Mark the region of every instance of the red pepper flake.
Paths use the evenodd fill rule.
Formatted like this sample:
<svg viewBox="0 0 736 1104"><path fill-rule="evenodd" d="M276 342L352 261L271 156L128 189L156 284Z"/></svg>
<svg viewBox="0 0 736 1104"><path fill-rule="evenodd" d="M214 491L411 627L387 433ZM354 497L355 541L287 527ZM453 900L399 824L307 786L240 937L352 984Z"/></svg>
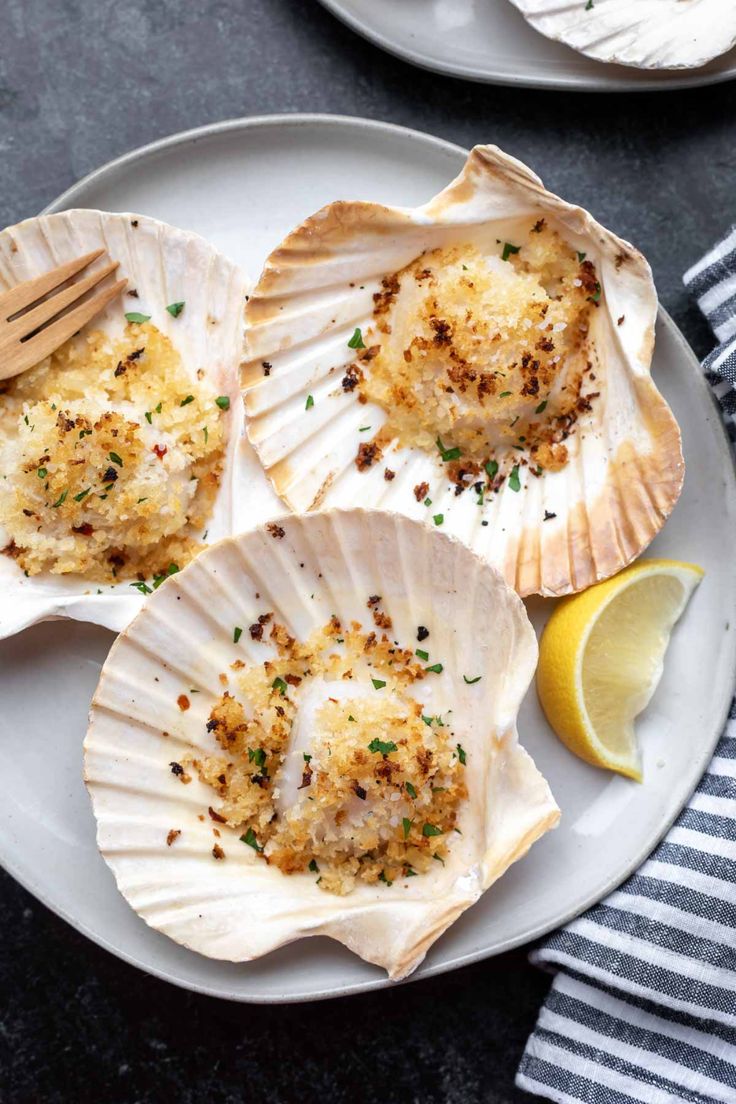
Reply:
<svg viewBox="0 0 736 1104"><path fill-rule="evenodd" d="M177 703L179 708L182 712L187 711L190 707L190 700L186 695L182 694L177 697Z"/></svg>
<svg viewBox="0 0 736 1104"><path fill-rule="evenodd" d="M427 482L423 482L414 486L413 492L416 499L419 502L423 501L427 496L429 491L429 485Z"/></svg>
<svg viewBox="0 0 736 1104"><path fill-rule="evenodd" d="M313 771L309 763L306 763L303 771L301 784L298 788L299 790L310 787L313 775Z"/></svg>
<svg viewBox="0 0 736 1104"><path fill-rule="evenodd" d="M623 315L618 318L617 322L617 326L619 326L619 327L624 323L625 319L625 315Z"/></svg>
<svg viewBox="0 0 736 1104"><path fill-rule="evenodd" d="M167 452L167 447L162 445L156 444L152 450L159 459L163 459Z"/></svg>
<svg viewBox="0 0 736 1104"><path fill-rule="evenodd" d="M166 839L166 844L170 847L181 834L181 830L175 829L171 829L168 833Z"/></svg>

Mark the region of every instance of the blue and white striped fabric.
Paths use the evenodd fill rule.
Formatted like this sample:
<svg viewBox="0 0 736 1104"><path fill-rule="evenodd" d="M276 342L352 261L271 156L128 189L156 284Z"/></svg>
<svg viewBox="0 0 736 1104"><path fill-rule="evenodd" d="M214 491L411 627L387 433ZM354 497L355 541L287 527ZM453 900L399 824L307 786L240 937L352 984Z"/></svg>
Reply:
<svg viewBox="0 0 736 1104"><path fill-rule="evenodd" d="M516 1075L519 1088L564 1104L671 1104L680 1100L697 1104L736 1104L736 702L716 752L697 790L661 844L637 873L597 906L549 938L531 957L539 965L557 972ZM684 276L721 344L704 360L703 369L714 388L732 439L736 441L736 225L728 236Z"/></svg>

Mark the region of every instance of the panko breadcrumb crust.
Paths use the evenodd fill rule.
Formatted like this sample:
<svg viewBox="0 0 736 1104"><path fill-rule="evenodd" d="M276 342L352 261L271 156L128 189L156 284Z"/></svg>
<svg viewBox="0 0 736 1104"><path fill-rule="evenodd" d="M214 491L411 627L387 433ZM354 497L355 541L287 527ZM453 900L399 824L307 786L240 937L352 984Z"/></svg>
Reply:
<svg viewBox="0 0 736 1104"><path fill-rule="evenodd" d="M218 488L224 449L223 413L208 382L191 380L170 340L151 324L129 323L117 342L96 331L73 339L37 367L3 384L0 396L0 462L4 488L0 500L0 522L10 538L3 550L30 576L46 570L59 575L71 573L106 582L160 575L187 563L202 545L192 535L206 524Z"/></svg>
<svg viewBox="0 0 736 1104"><path fill-rule="evenodd" d="M225 754L186 760L217 793L222 803L209 815L243 832L242 838L264 860L286 874L313 871L320 889L341 895L349 893L358 879L371 884L419 875L445 859L461 801L468 795L464 780L466 753L456 740L449 717L424 716L422 703L406 691L427 676L427 668L412 651L397 646L385 633L365 632L357 621L345 628L336 617L300 644L265 613L251 629L251 639L276 644L279 658L237 671L238 689L248 708L227 690L211 711L207 726ZM281 813L278 798L300 695L311 680L323 676L326 697L316 715L317 728L299 766L301 781L294 804ZM370 671L370 681L356 684L355 696L342 701L329 696L329 684L354 682L361 672ZM390 628L390 619L380 611L380 596L370 596L368 604L377 623Z"/></svg>

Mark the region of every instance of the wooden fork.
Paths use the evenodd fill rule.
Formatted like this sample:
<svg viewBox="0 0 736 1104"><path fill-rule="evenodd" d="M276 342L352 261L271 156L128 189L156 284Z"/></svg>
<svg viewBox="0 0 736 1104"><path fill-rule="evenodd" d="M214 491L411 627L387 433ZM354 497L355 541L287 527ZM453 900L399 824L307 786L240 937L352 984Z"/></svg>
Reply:
<svg viewBox="0 0 736 1104"><path fill-rule="evenodd" d="M83 296L118 268L118 262L109 261L102 267L66 287L61 287L104 254L105 249L98 249L6 291L0 293L0 380L15 376L38 363L57 349L95 316L126 287L127 280L122 279L83 300Z"/></svg>

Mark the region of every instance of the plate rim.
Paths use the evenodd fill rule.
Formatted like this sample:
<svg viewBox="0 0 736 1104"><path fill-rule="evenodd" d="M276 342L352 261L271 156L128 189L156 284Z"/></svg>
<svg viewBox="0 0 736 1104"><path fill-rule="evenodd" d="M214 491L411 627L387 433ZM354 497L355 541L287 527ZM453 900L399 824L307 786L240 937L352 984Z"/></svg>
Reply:
<svg viewBox="0 0 736 1104"><path fill-rule="evenodd" d="M613 878L609 877L583 900L533 928L508 938L491 950L479 948L438 963L424 966L399 985L431 978L484 960L533 942L585 912L620 885L645 861L675 821L697 786L724 728L736 686L736 633L731 633L728 641L731 678L723 680L720 696L719 722L695 761L692 778L679 795L673 813L664 818ZM45 207L41 215L69 208L86 188L121 169L171 149L232 132L297 125L347 126L406 136L412 140L460 156L467 156L467 151L457 144L405 126L359 117L321 113L283 113L230 119L172 134L132 150L92 170ZM264 994L250 995L219 985L193 980L151 962L144 962L135 954L89 928L87 924L49 900L45 891L29 876L17 870L12 857L1 864L12 877L45 906L76 930L113 955L155 977L192 992L246 1004L303 1003L395 987L397 983L381 976L343 985L334 984L286 998ZM660 305L658 309L658 322L676 342L692 371L693 385L706 395L716 414L716 439L724 470L736 484L736 462L716 400L692 349L668 312Z"/></svg>
<svg viewBox="0 0 736 1104"><path fill-rule="evenodd" d="M398 44L351 12L343 0L319 0L327 10L357 34L391 55L427 71L470 81L510 87L521 87L585 93L675 91L689 88L710 86L736 79L736 63L729 69L713 73L702 74L699 69L667 70L673 74L671 80L662 81L645 78L639 81L622 77L613 78L608 84L585 78L577 82L571 76L553 77L505 75L449 61L444 63L423 52ZM636 68L635 72L647 72ZM608 63L599 62L603 67Z"/></svg>

